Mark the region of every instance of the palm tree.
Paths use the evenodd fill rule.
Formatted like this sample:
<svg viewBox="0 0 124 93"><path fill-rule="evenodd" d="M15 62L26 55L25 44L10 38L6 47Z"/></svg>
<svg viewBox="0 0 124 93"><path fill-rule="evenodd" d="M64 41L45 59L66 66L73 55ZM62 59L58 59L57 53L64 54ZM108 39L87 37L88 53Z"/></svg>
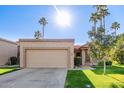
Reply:
<svg viewBox="0 0 124 93"><path fill-rule="evenodd" d="M96 25L98 17L97 13L92 13L89 21L92 21L94 25L94 29L95 28L94 30L96 31Z"/></svg>
<svg viewBox="0 0 124 93"><path fill-rule="evenodd" d="M96 5L94 6L96 9L98 14L98 18L100 21L100 26L104 28L105 30L105 16L107 16L111 13L108 12L107 5Z"/></svg>
<svg viewBox="0 0 124 93"><path fill-rule="evenodd" d="M48 25L47 19L46 21L45 17L42 17L39 21L40 25L42 25L43 39L44 37L44 28L46 25L47 23Z"/></svg>
<svg viewBox="0 0 124 93"><path fill-rule="evenodd" d="M115 23L112 23L111 29L113 30L114 28L115 32L115 36L116 35L116 31L120 28L120 24L117 22L113 22Z"/></svg>
<svg viewBox="0 0 124 93"><path fill-rule="evenodd" d="M105 30L105 16L107 16L111 13L108 12L107 6L106 8L102 8L100 12L101 12L101 16L103 17L103 26Z"/></svg>
<svg viewBox="0 0 124 93"><path fill-rule="evenodd" d="M97 11L97 17L100 22L100 26L102 27L102 17L101 12L100 12L104 5L95 5L92 7L95 7Z"/></svg>
<svg viewBox="0 0 124 93"><path fill-rule="evenodd" d="M90 38L92 38L96 35L96 31L88 31L88 34Z"/></svg>
<svg viewBox="0 0 124 93"><path fill-rule="evenodd" d="M101 28L103 24L102 23L102 16L100 12L97 13L97 18L100 22L100 26Z"/></svg>
<svg viewBox="0 0 124 93"><path fill-rule="evenodd" d="M40 39L41 37L41 33L38 29L38 31L36 31L34 35L35 39Z"/></svg>
<svg viewBox="0 0 124 93"><path fill-rule="evenodd" d="M95 7L98 13L99 11L100 13L101 9L104 9L108 6L106 5L96 5L92 6Z"/></svg>

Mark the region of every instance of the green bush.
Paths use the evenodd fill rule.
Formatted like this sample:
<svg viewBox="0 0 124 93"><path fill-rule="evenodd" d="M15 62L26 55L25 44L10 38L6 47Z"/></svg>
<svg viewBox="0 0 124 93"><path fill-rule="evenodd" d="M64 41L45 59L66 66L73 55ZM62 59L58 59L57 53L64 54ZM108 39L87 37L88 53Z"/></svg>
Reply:
<svg viewBox="0 0 124 93"><path fill-rule="evenodd" d="M106 61L106 66L112 66L112 62L110 61ZM99 63L98 61L98 66L104 66L104 61L100 61Z"/></svg>
<svg viewBox="0 0 124 93"><path fill-rule="evenodd" d="M114 55L115 55L115 60L120 64L124 64L124 49L122 50L117 50Z"/></svg>
<svg viewBox="0 0 124 93"><path fill-rule="evenodd" d="M11 57L10 58L11 65L17 65L18 64L17 59L17 57L13 57L15 56Z"/></svg>
<svg viewBox="0 0 124 93"><path fill-rule="evenodd" d="M11 65L10 61L8 60L9 61L4 64L6 65Z"/></svg>
<svg viewBox="0 0 124 93"><path fill-rule="evenodd" d="M99 61L101 62L98 62L98 66L104 66L104 62L103 61Z"/></svg>
<svg viewBox="0 0 124 93"><path fill-rule="evenodd" d="M74 60L74 65L77 66L81 66L82 64L82 62L81 57L75 57Z"/></svg>
<svg viewBox="0 0 124 93"><path fill-rule="evenodd" d="M123 33L119 35L118 35L116 43L116 47L114 51L113 58L113 59L119 63L120 64L124 64L124 33Z"/></svg>
<svg viewBox="0 0 124 93"><path fill-rule="evenodd" d="M106 65L112 66L112 61L108 61L107 60Z"/></svg>

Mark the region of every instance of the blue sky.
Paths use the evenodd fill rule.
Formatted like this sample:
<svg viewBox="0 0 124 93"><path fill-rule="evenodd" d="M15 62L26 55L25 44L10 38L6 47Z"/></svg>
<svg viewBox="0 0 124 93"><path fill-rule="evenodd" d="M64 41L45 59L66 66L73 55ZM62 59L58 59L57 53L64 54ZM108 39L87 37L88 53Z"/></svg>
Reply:
<svg viewBox="0 0 124 93"><path fill-rule="evenodd" d="M46 5L42 5L40 6L0 6L0 37L14 41L16 41L20 38L34 38L34 31L39 30L41 30L41 26L39 25L38 21L43 15L48 20L48 24L45 28L45 38L68 38L74 38L75 40L75 44L83 44L87 42L89 40L88 37L87 33L91 28L92 23L89 22L90 13L96 10L91 6L86 5L78 6L80 5L66 6L57 6L58 9L61 10L65 11L69 13L71 17L71 22L69 27L63 27L57 24L56 19L55 21L56 16L56 12L57 13L55 9L52 5L44 6ZM106 23L108 31L110 26L112 22L116 21L120 23L121 24L121 28L117 31L118 34L124 32L124 10L124 6L108 6L109 10L109 12L112 14L106 18Z"/></svg>

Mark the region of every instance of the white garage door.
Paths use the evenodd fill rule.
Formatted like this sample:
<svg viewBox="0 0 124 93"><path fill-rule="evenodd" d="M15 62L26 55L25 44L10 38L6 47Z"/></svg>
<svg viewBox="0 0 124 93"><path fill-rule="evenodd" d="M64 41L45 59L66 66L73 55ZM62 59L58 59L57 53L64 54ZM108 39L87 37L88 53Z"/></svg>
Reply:
<svg viewBox="0 0 124 93"><path fill-rule="evenodd" d="M47 68L67 68L68 58L67 52L69 51L65 50L53 50L47 49L49 50L27 50L26 55L26 65L27 67L42 68L42 67Z"/></svg>

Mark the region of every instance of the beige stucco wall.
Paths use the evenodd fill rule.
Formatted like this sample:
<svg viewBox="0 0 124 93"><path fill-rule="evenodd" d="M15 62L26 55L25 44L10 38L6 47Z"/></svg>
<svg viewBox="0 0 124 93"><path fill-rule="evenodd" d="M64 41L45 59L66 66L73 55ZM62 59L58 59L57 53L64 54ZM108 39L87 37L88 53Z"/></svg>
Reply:
<svg viewBox="0 0 124 93"><path fill-rule="evenodd" d="M49 40L51 39L43 40L28 40L22 39L24 40L21 39L19 43L20 47L20 66L23 67L25 66L24 61L25 63L25 51L24 50L29 48L32 49L30 48L35 49L47 49L45 48L50 49L59 49L64 48L69 50L69 63L68 68L73 68L74 66L74 40L63 40L65 39L61 40Z"/></svg>
<svg viewBox="0 0 124 93"><path fill-rule="evenodd" d="M85 51L84 50L80 51L82 52L82 65L85 65Z"/></svg>
<svg viewBox="0 0 124 93"><path fill-rule="evenodd" d="M0 65L5 65L7 63L9 58L13 56L17 56L17 45L14 43L7 41L1 40L0 38Z"/></svg>

